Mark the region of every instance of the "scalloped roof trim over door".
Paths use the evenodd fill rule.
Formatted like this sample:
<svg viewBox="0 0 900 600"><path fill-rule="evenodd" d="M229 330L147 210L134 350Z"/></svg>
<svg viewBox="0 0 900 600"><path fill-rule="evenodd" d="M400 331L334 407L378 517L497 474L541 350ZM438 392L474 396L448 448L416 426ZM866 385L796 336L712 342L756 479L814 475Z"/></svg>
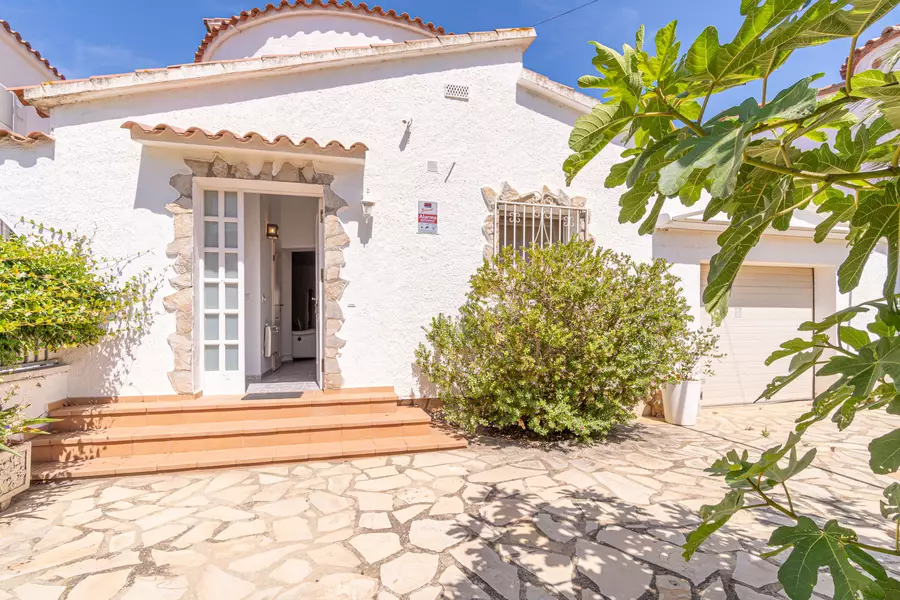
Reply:
<svg viewBox="0 0 900 600"><path fill-rule="evenodd" d="M156 141L178 143L199 143L213 147L282 151L310 152L326 156L343 156L362 157L368 150L367 146L359 141L348 146L335 140L322 144L310 137L306 137L298 142L293 141L287 134L280 134L271 139L252 131L241 135L226 129L213 133L198 127L179 128L166 124L151 126L132 121L122 123L121 128L131 130L132 138L138 141Z"/></svg>

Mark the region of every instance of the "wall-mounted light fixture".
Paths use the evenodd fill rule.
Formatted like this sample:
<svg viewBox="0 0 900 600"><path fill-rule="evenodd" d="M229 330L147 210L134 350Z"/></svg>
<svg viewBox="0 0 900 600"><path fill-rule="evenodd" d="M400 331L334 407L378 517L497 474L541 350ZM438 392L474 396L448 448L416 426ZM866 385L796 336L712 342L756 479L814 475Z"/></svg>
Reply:
<svg viewBox="0 0 900 600"><path fill-rule="evenodd" d="M279 226L276 224L267 223L266 228L266 238L273 240L277 240L279 236Z"/></svg>
<svg viewBox="0 0 900 600"><path fill-rule="evenodd" d="M373 213L374 207L376 203L370 200L364 200L361 202L362 208L362 212L364 217L367 221L371 220Z"/></svg>

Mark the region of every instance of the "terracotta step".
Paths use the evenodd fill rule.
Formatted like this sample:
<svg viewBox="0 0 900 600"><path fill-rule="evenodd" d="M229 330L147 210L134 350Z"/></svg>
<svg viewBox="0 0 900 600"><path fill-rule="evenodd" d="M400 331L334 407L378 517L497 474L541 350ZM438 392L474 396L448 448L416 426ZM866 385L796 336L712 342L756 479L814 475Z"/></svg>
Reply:
<svg viewBox="0 0 900 600"><path fill-rule="evenodd" d="M310 417L368 414L381 414L397 412L398 397L395 393L382 391L347 392L338 393L318 392L303 393L294 398L263 399L246 399L240 396L205 397L175 401L135 402L114 402L68 406L50 411L50 416L61 420L53 424L53 431L81 431L125 427L168 426L174 425Z"/></svg>
<svg viewBox="0 0 900 600"><path fill-rule="evenodd" d="M201 423L160 426L126 427L86 431L71 431L36 437L33 441L33 455L36 462L70 461L138 455L180 453L208 450L219 450L402 437L427 435L430 430L430 416L421 409L401 407L392 413L347 415Z"/></svg>
<svg viewBox="0 0 900 600"><path fill-rule="evenodd" d="M171 395L131 396L93 397L81 397L67 398L64 402L64 406L101 405L119 403L134 403L166 401L171 402L192 401L190 397ZM348 388L341 390L334 390L299 392L294 393L295 397L305 396L310 397L318 395L331 395L371 393L394 393L394 388L390 386L374 386L372 387Z"/></svg>
<svg viewBox="0 0 900 600"><path fill-rule="evenodd" d="M79 462L46 462L33 464L31 478L35 481L47 481L64 479L153 473L161 472L275 463L346 459L370 456L464 448L467 444L465 438L432 431L428 435L361 440L298 444L222 450L211 450L164 454L152 454L121 457L98 458Z"/></svg>

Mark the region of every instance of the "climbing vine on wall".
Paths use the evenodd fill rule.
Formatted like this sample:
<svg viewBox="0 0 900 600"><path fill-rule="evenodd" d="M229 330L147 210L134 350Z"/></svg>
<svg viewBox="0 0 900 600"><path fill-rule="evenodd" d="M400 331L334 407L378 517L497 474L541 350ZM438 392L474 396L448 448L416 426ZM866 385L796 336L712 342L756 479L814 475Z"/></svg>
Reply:
<svg viewBox="0 0 900 600"><path fill-rule="evenodd" d="M149 270L128 276L122 274L131 260L100 258L92 252L90 237L64 232L32 222L22 224L31 228L30 233L0 238L0 365L16 364L26 354L40 348L52 351L67 347L95 345L105 338L141 329L149 318L147 305L155 290L151 283Z"/></svg>

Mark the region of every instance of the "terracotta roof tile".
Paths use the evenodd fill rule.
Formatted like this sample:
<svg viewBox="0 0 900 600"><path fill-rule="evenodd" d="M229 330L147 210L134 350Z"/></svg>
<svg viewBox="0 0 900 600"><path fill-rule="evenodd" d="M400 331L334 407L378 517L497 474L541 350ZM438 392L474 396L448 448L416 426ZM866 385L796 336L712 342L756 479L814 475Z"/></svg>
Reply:
<svg viewBox="0 0 900 600"><path fill-rule="evenodd" d="M11 35L43 64L51 72L60 79L66 79L47 59L42 56L40 52L33 48L29 42L23 40L19 32L13 30L7 21L0 19L0 26Z"/></svg>
<svg viewBox="0 0 900 600"><path fill-rule="evenodd" d="M151 126L132 121L124 122L121 128L151 136L157 136L161 138L165 136L188 140L198 136L212 142L223 140L236 147L257 145L275 150L280 149L310 149L322 152L334 152L338 151L349 154L366 152L368 148L365 144L357 142L347 147L338 141L331 141L323 145L310 137L306 137L296 143L287 135L281 134L271 139L251 131L242 136L229 130L223 130L213 133L198 127L191 127L184 129L165 124Z"/></svg>
<svg viewBox="0 0 900 600"><path fill-rule="evenodd" d="M4 129L0 129L0 144L9 143L20 145L30 145L51 142L55 142L54 138L42 132L33 132L23 135Z"/></svg>
<svg viewBox="0 0 900 600"><path fill-rule="evenodd" d="M819 89L817 93L817 97L822 98L829 95L836 93L845 87L845 82L836 82L838 83L831 84L825 87Z"/></svg>
<svg viewBox="0 0 900 600"><path fill-rule="evenodd" d="M446 33L443 27L437 26L430 22L426 23L420 17L412 17L406 12L399 14L393 10L385 10L378 6L370 8L364 3L354 4L349 0L342 1L336 0L282 0L276 5L269 3L263 8L254 8L229 18L215 19L204 19L208 32L202 41L195 55L195 62L203 62L206 50L219 35L238 23L245 22L270 13L285 10L310 9L323 9L346 10L386 19L400 22L407 25L416 26L433 35L442 35Z"/></svg>
<svg viewBox="0 0 900 600"><path fill-rule="evenodd" d="M854 71L864 57L887 42L900 37L900 25L887 26L883 29L880 36L869 40L861 47L856 48L854 55ZM846 58L840 69L840 74L842 78L846 78L848 62Z"/></svg>

